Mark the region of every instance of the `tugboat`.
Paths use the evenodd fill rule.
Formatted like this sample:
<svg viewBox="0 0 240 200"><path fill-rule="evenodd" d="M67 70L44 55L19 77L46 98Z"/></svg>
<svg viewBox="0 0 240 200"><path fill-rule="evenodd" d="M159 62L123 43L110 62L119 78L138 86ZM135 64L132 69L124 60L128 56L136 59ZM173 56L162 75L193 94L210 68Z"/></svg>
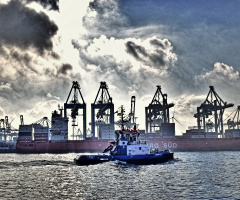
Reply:
<svg viewBox="0 0 240 200"><path fill-rule="evenodd" d="M115 131L116 135L116 140L111 142L109 146L102 152L105 153L109 152L108 156L104 154L100 155L85 155L77 156L74 160L75 163L79 165L85 165L96 164L105 162L110 161L114 161L117 163L123 163L140 165L155 164L162 163L174 159L173 153L168 150L162 151L157 150L159 149L151 149L144 140L139 140L140 132L136 128L136 124L134 124L133 130L127 130L124 125L124 123L127 124L128 120L124 120L123 115L124 109L122 108L120 113L121 117L121 122L120 122L122 130L118 131Z"/></svg>
<svg viewBox="0 0 240 200"><path fill-rule="evenodd" d="M86 155L78 156L74 160L75 163L79 165L85 165L96 164L109 161L115 161L123 163L140 165L155 164L162 163L173 159L173 153L168 150L162 151L157 150L159 149L151 149L146 143L146 141L138 140L140 133L138 130L123 130L121 131L117 131L115 132L118 137L115 141L110 142L110 146L109 146L102 152L104 153L109 152L108 156L104 154L102 155Z"/></svg>

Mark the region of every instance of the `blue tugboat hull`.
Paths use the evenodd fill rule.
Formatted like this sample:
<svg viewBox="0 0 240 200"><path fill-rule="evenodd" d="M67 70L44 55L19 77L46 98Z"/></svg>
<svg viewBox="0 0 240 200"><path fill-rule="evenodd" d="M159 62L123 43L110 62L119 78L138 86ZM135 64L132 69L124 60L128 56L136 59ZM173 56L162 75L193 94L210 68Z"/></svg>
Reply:
<svg viewBox="0 0 240 200"><path fill-rule="evenodd" d="M173 159L173 153L164 153L160 154L155 154L143 155L125 156L121 156L123 155L117 156L118 155L113 156L112 161L117 160L125 162L128 164L144 165L153 164L163 163Z"/></svg>
<svg viewBox="0 0 240 200"><path fill-rule="evenodd" d="M80 156L74 159L74 162L79 165L88 165L97 164L110 161L116 161L116 160L120 161L125 162L128 164L144 165L153 164L163 163L173 159L173 153L169 152L165 152L157 154L135 155L86 155Z"/></svg>

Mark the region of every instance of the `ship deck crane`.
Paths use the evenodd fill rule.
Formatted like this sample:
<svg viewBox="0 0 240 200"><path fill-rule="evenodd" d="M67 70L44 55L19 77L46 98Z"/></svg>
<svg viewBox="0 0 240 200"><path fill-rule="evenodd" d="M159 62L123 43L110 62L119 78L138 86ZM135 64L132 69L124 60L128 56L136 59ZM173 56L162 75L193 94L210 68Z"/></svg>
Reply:
<svg viewBox="0 0 240 200"><path fill-rule="evenodd" d="M39 124L46 127L50 127L48 126L52 123L51 122L47 117L44 117L40 119L34 123L32 124Z"/></svg>
<svg viewBox="0 0 240 200"><path fill-rule="evenodd" d="M70 109L71 109L71 116L73 123L72 125L73 127L76 126L75 121L76 123L76 118L78 115L78 110L81 109L83 110L83 116L82 114L83 120L83 137L85 140L86 136L86 104L81 93L80 89L81 89L79 84L77 81L73 81L73 83L69 94L65 103L64 104L64 117L67 118L67 110ZM82 102L81 104L79 101L78 94L80 95ZM72 91L73 93L72 100L70 100L70 98Z"/></svg>
<svg viewBox="0 0 240 200"><path fill-rule="evenodd" d="M93 136L94 138L95 136L96 121L96 117L100 120L104 120L106 124L114 124L114 105L110 96L106 82L100 82L100 87L99 89L96 97L94 103L91 104L91 129ZM95 117L95 109L98 109L98 112Z"/></svg>
<svg viewBox="0 0 240 200"><path fill-rule="evenodd" d="M202 106L197 107L197 113L193 115L196 119L197 118L198 129L201 129L203 126L204 131L206 131L206 127L207 127L206 123L206 119L211 115L214 115L214 132L223 136L223 118L224 110L227 108L235 106L233 105L235 104L225 102L221 99L214 89L214 86L209 86L210 89L207 96L205 100L201 105Z"/></svg>
<svg viewBox="0 0 240 200"><path fill-rule="evenodd" d="M156 130L156 128L159 128L160 129L161 124L164 123L170 123L169 116L169 108L173 107L175 105L172 103L168 103L167 100L167 94L163 94L161 90L161 86L157 85L157 89L153 98L151 102L148 107L145 107L146 128L146 132L152 132Z"/></svg>

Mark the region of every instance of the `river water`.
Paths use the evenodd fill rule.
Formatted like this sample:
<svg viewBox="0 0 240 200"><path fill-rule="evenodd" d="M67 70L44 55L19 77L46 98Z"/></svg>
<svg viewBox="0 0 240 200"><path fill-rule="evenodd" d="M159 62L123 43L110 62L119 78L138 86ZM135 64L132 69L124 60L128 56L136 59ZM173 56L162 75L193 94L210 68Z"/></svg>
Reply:
<svg viewBox="0 0 240 200"><path fill-rule="evenodd" d="M73 160L78 154L0 154L0 199L99 199L167 199L240 199L240 152L177 152L175 155L175 160L162 164L142 166L128 165L121 165L110 162L96 165L86 166L78 166L74 164Z"/></svg>

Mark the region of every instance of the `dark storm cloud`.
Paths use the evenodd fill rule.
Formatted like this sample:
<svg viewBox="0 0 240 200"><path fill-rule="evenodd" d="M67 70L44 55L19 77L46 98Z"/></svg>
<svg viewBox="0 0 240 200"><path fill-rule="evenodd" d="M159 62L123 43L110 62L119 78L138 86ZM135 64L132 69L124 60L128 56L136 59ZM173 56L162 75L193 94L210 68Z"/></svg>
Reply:
<svg viewBox="0 0 240 200"><path fill-rule="evenodd" d="M127 52L134 56L136 59L140 59L139 54L141 54L145 56L147 56L146 52L144 48L140 46L135 44L134 42L130 41L129 40L126 44L127 50Z"/></svg>
<svg viewBox="0 0 240 200"><path fill-rule="evenodd" d="M156 49L152 48L153 51L150 53L142 46L138 45L131 41L128 41L126 44L127 52L133 56L133 57L142 62L146 64L150 64L155 68L159 68L159 67L168 65L169 61L169 60L166 59L167 55L166 53L161 50L167 50L165 49L169 48L167 40L166 42L165 40L166 44L167 42L166 47L162 44L163 42L157 39L152 39L154 40L150 40L149 43L154 45L157 47Z"/></svg>
<svg viewBox="0 0 240 200"><path fill-rule="evenodd" d="M167 41L166 40L163 44L163 42L158 40L159 39L152 39L150 42L150 44L154 45L161 48L161 49L165 49L165 45L167 45Z"/></svg>
<svg viewBox="0 0 240 200"><path fill-rule="evenodd" d="M63 64L58 71L58 73L60 73L66 75L68 71L72 70L72 66L69 64Z"/></svg>
<svg viewBox="0 0 240 200"><path fill-rule="evenodd" d="M29 47L33 47L38 50L39 54L43 54L44 50L52 50L53 46L51 39L56 33L58 29L57 25L52 21L50 20L48 16L43 13L38 13L34 10L26 7L24 4L17 0L11 0L7 5L0 4L0 42L4 45L21 47L19 48L24 49Z"/></svg>
<svg viewBox="0 0 240 200"><path fill-rule="evenodd" d="M54 10L59 11L59 0L27 0L28 4L30 2L35 2L40 3L43 7L48 9L50 10Z"/></svg>

